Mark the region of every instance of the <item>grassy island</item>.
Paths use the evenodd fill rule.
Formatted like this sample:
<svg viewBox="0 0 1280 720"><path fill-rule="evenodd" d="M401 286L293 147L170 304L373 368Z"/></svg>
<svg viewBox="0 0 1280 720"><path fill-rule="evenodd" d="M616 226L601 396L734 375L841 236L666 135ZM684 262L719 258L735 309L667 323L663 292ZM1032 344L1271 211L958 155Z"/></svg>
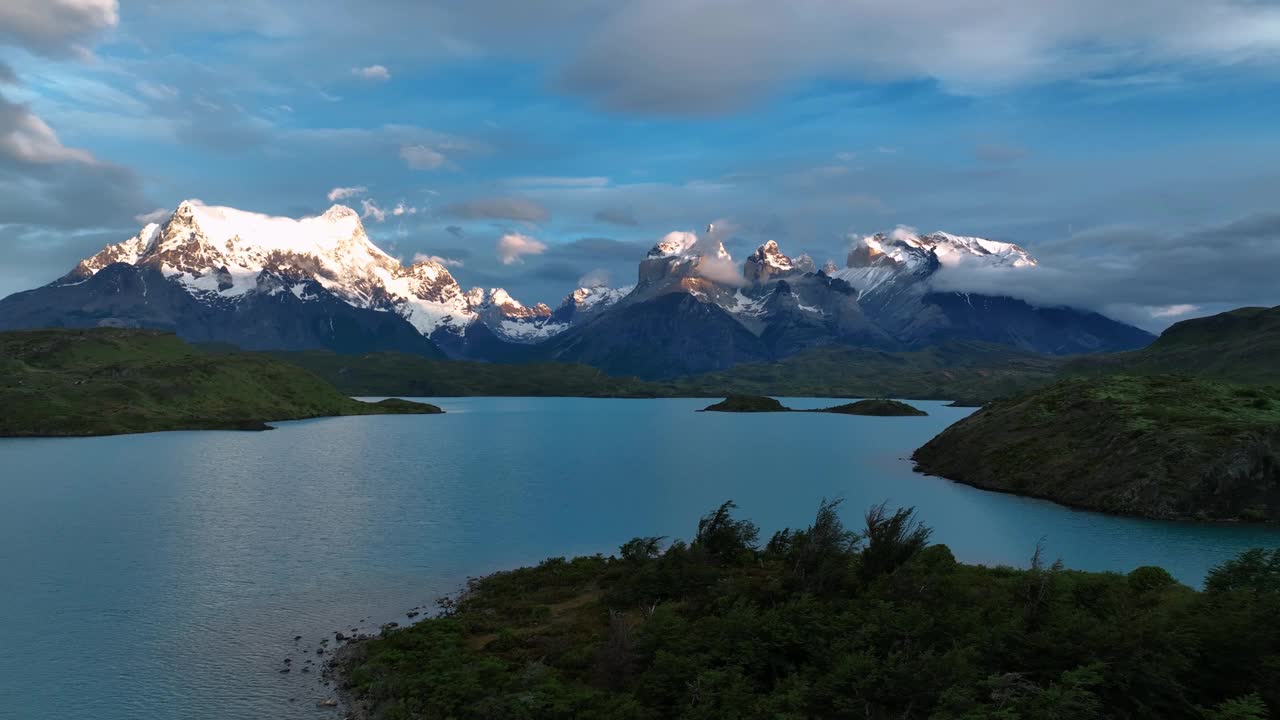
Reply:
<svg viewBox="0 0 1280 720"><path fill-rule="evenodd" d="M914 454L919 470L982 488L1044 498L1074 507L1166 519L1280 521L1280 387L1236 385L1200 378L1172 376L1106 376L1069 379L1027 395L993 402L944 431Z"/></svg>
<svg viewBox="0 0 1280 720"><path fill-rule="evenodd" d="M896 416L926 416L927 413L906 403L887 399L868 399L822 409L806 410L795 410L784 405L779 401L773 398L762 396L734 394L729 395L726 399L705 408L699 412L729 412L746 413L769 412L810 412L883 417Z"/></svg>
<svg viewBox="0 0 1280 720"><path fill-rule="evenodd" d="M348 398L314 375L298 367L257 353L205 353L187 344L174 335L157 331L101 328L90 330L44 330L0 333L0 436L83 436L194 429L264 430L267 422L341 415L441 413L437 406L400 400L366 403Z"/></svg>
<svg viewBox="0 0 1280 720"><path fill-rule="evenodd" d="M786 412L790 410L779 401L771 397L748 395L730 395L724 400L704 408L703 412L734 412L743 413L766 412Z"/></svg>
<svg viewBox="0 0 1280 720"><path fill-rule="evenodd" d="M1280 551L1251 551L1213 570L1201 592L1179 584L1160 568L1146 567L1124 574L1071 571L1035 552L1028 570L960 564L907 510L871 509L860 533L843 527L834 502L823 502L811 527L779 532L761 547L755 525L733 518L731 502L702 518L692 543L637 537L612 557L561 558L476 580L437 617L346 648L336 662L355 717L395 720L414 718L561 718L655 720L662 718L933 718L939 720L1079 720L1098 718L1259 720L1280 709Z"/></svg>
<svg viewBox="0 0 1280 720"><path fill-rule="evenodd" d="M821 409L815 412L855 415L887 417L904 416L926 416L927 413L913 406L903 402L887 399L868 399L833 407Z"/></svg>

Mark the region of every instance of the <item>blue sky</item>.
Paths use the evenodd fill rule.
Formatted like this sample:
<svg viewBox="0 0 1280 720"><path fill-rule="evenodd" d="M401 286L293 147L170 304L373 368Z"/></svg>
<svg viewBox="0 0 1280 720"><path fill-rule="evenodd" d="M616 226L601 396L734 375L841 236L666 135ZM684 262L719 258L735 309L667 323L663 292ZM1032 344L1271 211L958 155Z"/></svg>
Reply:
<svg viewBox="0 0 1280 720"><path fill-rule="evenodd" d="M1040 258L1044 272L1010 283L985 277L953 279L976 290L1015 290L1032 301L1088 306L1149 327L1242 304L1277 304L1280 243L1280 6L1249 0L1043 0L871 1L657 0L635 3L556 0L376 1L7 0L0 9L0 295L48 282L98 247L134 234L143 217L191 198L273 214L300 215L324 211L333 196L361 211L372 239L407 261L420 254L447 258L462 285L504 286L523 301L556 303L584 277L628 284L645 249L668 230L700 228L712 220L729 229L729 249L739 261L765 239L842 264L852 236L902 225L1016 241ZM523 253L502 255L498 239L511 233L527 237Z"/></svg>

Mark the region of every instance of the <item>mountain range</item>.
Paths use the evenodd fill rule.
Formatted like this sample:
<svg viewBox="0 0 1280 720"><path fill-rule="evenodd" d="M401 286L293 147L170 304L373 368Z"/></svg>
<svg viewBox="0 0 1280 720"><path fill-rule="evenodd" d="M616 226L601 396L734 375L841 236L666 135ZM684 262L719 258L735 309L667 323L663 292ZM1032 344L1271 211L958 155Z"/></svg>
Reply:
<svg viewBox="0 0 1280 720"><path fill-rule="evenodd" d="M1141 348L1153 340L1149 333L1083 309L1038 307L1016 298L936 291L931 280L941 269L967 264L1021 271L1037 262L1018 245L940 233L921 235L899 231L862 238L854 244L843 267L818 268L809 256L788 257L773 240L762 245L739 266L710 227L702 237L690 232L669 232L641 259L634 287L581 287L569 293L557 307L523 305L502 288L465 290L443 264L422 257L407 265L378 248L368 237L356 211L337 204L321 215L295 220L184 201L163 224L148 224L131 238L103 249L51 284L0 299L0 329L113 326L167 329L190 341L229 343L251 350L332 350L341 353L395 351L428 356L502 361L559 360L585 363L612 373L659 378L727 368L740 362L776 360L824 344L906 351L960 339L996 343L1034 352L1068 354Z"/></svg>

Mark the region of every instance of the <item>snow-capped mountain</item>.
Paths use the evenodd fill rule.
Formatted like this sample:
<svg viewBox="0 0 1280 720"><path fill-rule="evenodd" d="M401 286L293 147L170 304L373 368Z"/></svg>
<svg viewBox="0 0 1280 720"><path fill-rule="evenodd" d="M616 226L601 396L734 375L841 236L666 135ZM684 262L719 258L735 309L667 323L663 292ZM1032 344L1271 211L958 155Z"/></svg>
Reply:
<svg viewBox="0 0 1280 720"><path fill-rule="evenodd" d="M827 262L820 272L809 255L788 256L773 239L761 245L741 263L735 262L712 226L702 235L681 231L665 234L639 262L636 285L627 288L583 287L570 292L555 310L542 303L527 307L501 288L465 290L443 264L424 258L407 266L372 243L355 211L337 204L319 216L289 220L186 200L165 223L145 225L135 236L101 250L52 284L0 300L0 329L60 326L124 325L173 329L190 340L233 343L249 349L329 349L342 352L395 351L495 360L558 359L589 363L611 372L659 377L718 369L743 361L778 359L817 345L836 344L885 349L910 349L958 339L1001 343L1039 352L1066 353L1128 349L1149 343L1149 334L1090 312L1066 308L1040 308L1015 298L939 291L932 282L939 270L975 265L1019 273L1035 266L1036 260L1018 245L939 232L924 235L902 230L855 239L843 269Z"/></svg>
<svg viewBox="0 0 1280 720"><path fill-rule="evenodd" d="M1127 349L1146 345L1151 335L1091 312L1062 308L1038 308L1019 299L935 291L930 280L940 269L974 264L1016 271L1036 266L1036 260L1019 245L940 232L923 235L901 230L857 239L842 269L829 262L820 273L809 255L787 256L776 241L765 242L738 267L710 227L702 238L690 232L671 232L654 245L640 265L636 289L593 322L572 329L546 343L552 357L595 364L615 372L653 376L676 375L722 368L743 360L785 357L809 347L831 343L888 349L907 349L960 339L1006 344L1038 352L1065 353ZM669 296L691 297L692 303Z"/></svg>
<svg viewBox="0 0 1280 720"><path fill-rule="evenodd" d="M426 258L406 266L377 247L368 237L356 211L337 204L321 215L297 220L184 201L164 224L149 224L131 239L108 247L80 263L54 287L81 285L104 269L117 263L152 269L205 306L233 312L262 295L271 296L287 292L300 302L318 302L335 298L355 308L395 314L422 335L456 354L466 354L469 332L495 336L500 341L523 344L537 343L567 329L574 321L573 307L554 318L552 310L543 303L528 308L501 288L465 290L442 264ZM617 300L620 294L601 288L582 288L566 301L581 293L583 307L597 312Z"/></svg>

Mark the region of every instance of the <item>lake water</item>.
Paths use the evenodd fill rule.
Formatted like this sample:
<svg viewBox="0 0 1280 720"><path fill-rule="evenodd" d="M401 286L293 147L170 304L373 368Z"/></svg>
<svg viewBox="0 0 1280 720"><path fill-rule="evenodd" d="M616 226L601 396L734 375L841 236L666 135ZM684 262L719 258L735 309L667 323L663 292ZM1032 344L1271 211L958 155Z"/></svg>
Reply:
<svg viewBox="0 0 1280 720"><path fill-rule="evenodd" d="M691 536L699 516L729 498L767 534L782 527L807 525L822 497L845 497L845 521L856 526L865 507L883 501L913 507L962 561L1024 565L1039 538L1072 568L1125 571L1144 564L1161 564L1186 583L1198 584L1209 567L1249 546L1280 546L1280 533L1259 528L1142 521L1069 510L1053 504L987 492L912 473L907 455L968 410L917 402L932 414L924 418L868 418L826 415L737 415L692 412L710 401L474 398L434 400L448 415L339 418L287 423L268 433L185 432L84 439L0 440L0 718L97 720L327 718L337 713L315 703L332 695L318 678L316 647L335 631L370 630L457 588L464 578L553 556L609 551L635 535ZM832 402L791 398L793 407L821 407ZM293 658L292 673L280 674L285 657Z"/></svg>

